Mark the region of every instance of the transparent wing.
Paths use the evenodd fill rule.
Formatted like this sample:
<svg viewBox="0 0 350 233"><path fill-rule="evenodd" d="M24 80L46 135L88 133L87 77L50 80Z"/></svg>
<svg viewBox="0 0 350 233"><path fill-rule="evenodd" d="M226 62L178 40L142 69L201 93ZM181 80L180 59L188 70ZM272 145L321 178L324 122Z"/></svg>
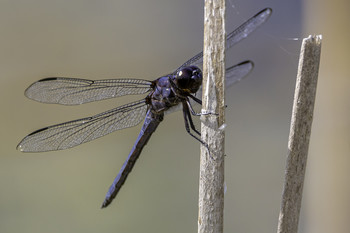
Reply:
<svg viewBox="0 0 350 233"><path fill-rule="evenodd" d="M249 74L252 70L254 66L254 64L250 61L245 61L243 62L238 64L227 69L226 68L225 85L225 89L226 89L238 82ZM196 97L201 99L202 97L202 85L198 91L197 90Z"/></svg>
<svg viewBox="0 0 350 233"><path fill-rule="evenodd" d="M226 80L225 87L228 88L235 84L241 80L245 77L252 71L254 67L254 63L250 61L245 61L236 65L226 69L225 82Z"/></svg>
<svg viewBox="0 0 350 233"><path fill-rule="evenodd" d="M244 23L232 32L226 36L226 49L230 48L243 39L247 37L254 31L264 23L268 20L272 13L272 9L270 8L266 8L261 11L249 19Z"/></svg>
<svg viewBox="0 0 350 233"><path fill-rule="evenodd" d="M226 49L230 48L240 41L245 38L249 35L265 22L266 22L272 13L272 9L268 8L266 8L255 15L249 19L244 23L232 32L226 36ZM200 67L202 70L203 56L203 52L200 52L200 53L196 55L187 61L177 69L174 73L175 73L180 69L184 67L194 65Z"/></svg>
<svg viewBox="0 0 350 233"><path fill-rule="evenodd" d="M39 80L26 89L25 94L28 98L45 103L51 103L67 105L75 105L95 101L132 94L142 94L148 92L150 89L151 82L150 81L135 79L117 79L95 80L91 80L71 78L53 77Z"/></svg>
<svg viewBox="0 0 350 233"><path fill-rule="evenodd" d="M28 135L18 144L17 149L23 152L41 152L46 151L61 150L73 147L95 139L101 137L114 131L134 126L140 123L145 117L148 106L146 104L145 100L142 100L135 102L118 107L94 116L71 121L55 125L40 129Z"/></svg>

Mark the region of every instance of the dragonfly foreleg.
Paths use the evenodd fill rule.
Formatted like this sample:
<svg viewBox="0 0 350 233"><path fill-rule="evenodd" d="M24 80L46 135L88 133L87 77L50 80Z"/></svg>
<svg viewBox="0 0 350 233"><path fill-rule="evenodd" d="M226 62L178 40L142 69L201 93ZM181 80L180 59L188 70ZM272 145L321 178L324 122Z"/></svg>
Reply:
<svg viewBox="0 0 350 233"><path fill-rule="evenodd" d="M192 106L189 100L186 101L186 102L192 115L198 116L205 115L218 115L217 113L209 112L203 112L199 113L195 112L195 111ZM195 100L199 100L201 105L202 102L200 100L195 97L191 95L188 96L190 97L195 101L198 103L200 103Z"/></svg>
<svg viewBox="0 0 350 233"><path fill-rule="evenodd" d="M187 103L183 102L183 113L185 125L186 131L194 138L198 141L205 147L206 147L209 152L209 148L208 144L199 138L191 132L190 128L200 136L201 135L199 131L196 129L191 117L189 109Z"/></svg>
<svg viewBox="0 0 350 233"><path fill-rule="evenodd" d="M215 160L212 156L210 152L210 150L208 144L193 134L192 134L190 130L190 125L191 127L191 129L196 132L199 136L201 135L200 133L195 127L194 123L193 123L189 108L189 105L191 110L191 105L190 105L188 100L183 102L182 101L183 107L183 113L185 125L186 130L191 136L197 140L206 148L211 159ZM202 115L204 114L200 114L198 115Z"/></svg>
<svg viewBox="0 0 350 233"><path fill-rule="evenodd" d="M183 111L185 123L186 128L187 132L192 133L189 132L190 130L189 126L190 124L191 129L195 132L200 136L201 135L199 131L196 129L191 116L189 112L189 109L185 103L183 103ZM190 106L191 112L193 111L195 113L191 108ZM186 103L188 104L189 102L187 101ZM189 125L188 124L189 122Z"/></svg>

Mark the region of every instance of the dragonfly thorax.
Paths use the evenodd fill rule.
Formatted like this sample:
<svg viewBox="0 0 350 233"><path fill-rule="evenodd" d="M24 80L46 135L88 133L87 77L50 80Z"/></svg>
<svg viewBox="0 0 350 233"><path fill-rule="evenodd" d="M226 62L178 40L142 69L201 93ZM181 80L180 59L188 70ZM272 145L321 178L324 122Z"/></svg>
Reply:
<svg viewBox="0 0 350 233"><path fill-rule="evenodd" d="M150 105L152 110L159 113L168 110L169 108L178 104L181 102L178 95L175 92L171 82L169 76L163 76L165 77L158 78L154 83L153 89L146 99L148 104Z"/></svg>

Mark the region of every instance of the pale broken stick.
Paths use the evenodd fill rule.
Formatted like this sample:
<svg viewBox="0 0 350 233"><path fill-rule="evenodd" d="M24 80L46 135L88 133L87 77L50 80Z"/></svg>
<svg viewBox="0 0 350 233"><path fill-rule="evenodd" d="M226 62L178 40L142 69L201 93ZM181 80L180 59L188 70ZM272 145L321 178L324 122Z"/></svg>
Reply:
<svg viewBox="0 0 350 233"><path fill-rule="evenodd" d="M288 153L286 166L284 187L278 225L277 233L297 233L298 229L298 224L301 205L303 187L311 130L317 83L321 49L322 35L310 36L304 39L302 44L299 62L298 72L294 98L293 109L288 145Z"/></svg>

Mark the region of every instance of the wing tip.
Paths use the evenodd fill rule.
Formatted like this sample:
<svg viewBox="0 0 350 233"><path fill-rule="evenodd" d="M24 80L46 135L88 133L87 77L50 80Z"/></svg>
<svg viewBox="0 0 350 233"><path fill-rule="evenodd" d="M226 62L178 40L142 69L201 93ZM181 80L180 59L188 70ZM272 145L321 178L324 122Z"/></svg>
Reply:
<svg viewBox="0 0 350 233"><path fill-rule="evenodd" d="M265 8L256 14L256 16L258 16L262 14L267 15L267 18L270 17L273 11L272 8L268 7L266 8Z"/></svg>
<svg viewBox="0 0 350 233"><path fill-rule="evenodd" d="M25 152L22 145L21 146L21 142L16 146L16 150L18 150L22 152Z"/></svg>
<svg viewBox="0 0 350 233"><path fill-rule="evenodd" d="M31 150L30 148L26 148L25 144L22 143L23 139L16 147L16 151L17 150L24 153L32 153L43 152L41 151Z"/></svg>
<svg viewBox="0 0 350 233"><path fill-rule="evenodd" d="M271 14L273 10L271 9L273 8L267 7L265 8L258 13L259 14L263 12L265 12L269 14Z"/></svg>
<svg viewBox="0 0 350 233"><path fill-rule="evenodd" d="M255 65L253 61L249 60L247 60L242 62L238 64L237 65L237 66L249 64L252 66L253 69Z"/></svg>

